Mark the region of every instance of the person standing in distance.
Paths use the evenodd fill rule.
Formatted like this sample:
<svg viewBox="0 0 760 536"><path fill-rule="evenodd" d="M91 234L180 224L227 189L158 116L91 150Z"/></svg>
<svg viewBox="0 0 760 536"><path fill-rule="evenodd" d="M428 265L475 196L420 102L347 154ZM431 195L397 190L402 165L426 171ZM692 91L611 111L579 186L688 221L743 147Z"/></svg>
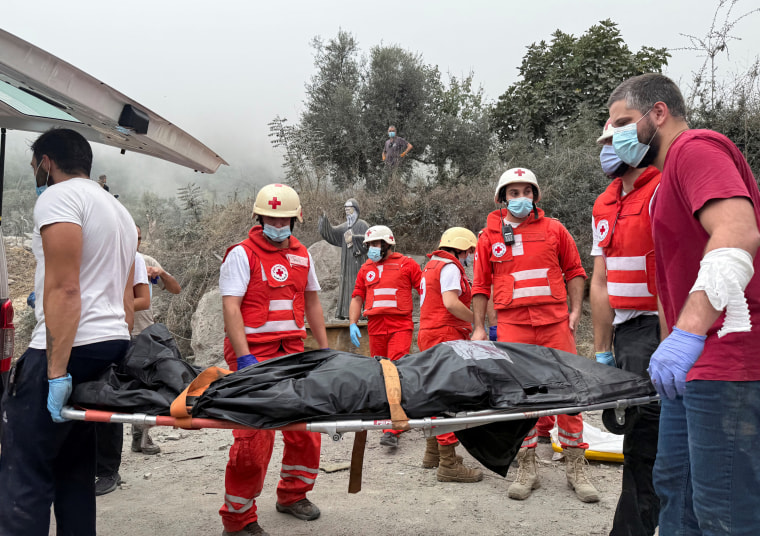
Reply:
<svg viewBox="0 0 760 536"><path fill-rule="evenodd" d="M92 162L92 149L84 137L70 129L51 129L40 136L32 145L32 168L40 195L35 205L32 247L37 263L35 281L37 323L28 349L15 364L12 383L4 394L2 418L4 422L0 460L0 535L48 536L51 503L55 514L58 534L92 536L96 535L95 480L95 423L66 421L60 414L75 385L96 379L106 368L123 360L129 343L128 321L131 322L133 266L137 244L135 225L127 210L112 196L89 178Z"/></svg>
<svg viewBox="0 0 760 536"><path fill-rule="evenodd" d="M760 192L749 165L739 149L726 136L710 130L690 130L685 118L686 107L678 86L662 74L651 73L631 78L618 85L607 102L614 131L612 143L616 154L631 167L645 168L651 164L662 171L661 182L652 202L651 218L655 249L657 290L661 306L662 332L668 334L651 357L648 372L662 399L658 447L653 473L654 487L660 499L659 533L664 534L759 534L760 524L757 491L760 486L760 461L751 448L760 426L760 361L755 353L760 345L760 260L756 255L760 240Z"/></svg>
<svg viewBox="0 0 760 536"><path fill-rule="evenodd" d="M296 221L303 222L300 200L297 193L287 185L271 184L260 189L254 204L253 216L258 222L250 230L247 238L227 250L220 272L220 288L225 326L224 356L230 369L234 371L277 357L304 351L304 340L307 336L304 319L308 321L312 334L322 349L328 346L322 307L317 293L320 289L311 255L292 233ZM258 523L256 499L261 493L276 434L273 430L234 430L225 479L225 500L220 512L224 527L223 536L267 535ZM319 468L321 438L317 432L283 432L284 450L277 495L276 510L304 520L314 520L320 516L320 509L305 497L313 489Z"/></svg>

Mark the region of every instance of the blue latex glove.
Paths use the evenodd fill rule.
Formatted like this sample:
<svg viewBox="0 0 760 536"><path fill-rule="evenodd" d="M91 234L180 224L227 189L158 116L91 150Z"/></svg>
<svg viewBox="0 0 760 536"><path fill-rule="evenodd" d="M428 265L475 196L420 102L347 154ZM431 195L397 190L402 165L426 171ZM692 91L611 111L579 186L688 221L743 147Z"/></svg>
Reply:
<svg viewBox="0 0 760 536"><path fill-rule="evenodd" d="M47 408L51 415L53 421L57 423L62 423L68 421L61 416L61 410L71 394L72 390L72 376L68 372L66 376L48 380L49 386L49 390L47 400Z"/></svg>
<svg viewBox="0 0 760 536"><path fill-rule="evenodd" d="M614 367L615 363L613 354L610 350L605 352L595 352L595 358L597 363Z"/></svg>
<svg viewBox="0 0 760 536"><path fill-rule="evenodd" d="M362 336L359 328L355 323L351 323L349 327L350 329L350 335L351 341L356 347L360 347L360 342L359 340Z"/></svg>
<svg viewBox="0 0 760 536"><path fill-rule="evenodd" d="M258 360L252 354L248 354L237 358L237 366L238 370L242 370L242 369L254 364L258 363Z"/></svg>
<svg viewBox="0 0 760 536"><path fill-rule="evenodd" d="M497 326L490 326L489 329L489 340L492 341L497 341Z"/></svg>
<svg viewBox="0 0 760 536"><path fill-rule="evenodd" d="M687 374L702 353L706 337L690 333L674 327L669 336L661 342L651 358L648 371L655 388L660 395L673 400L677 395L683 395L685 388Z"/></svg>
<svg viewBox="0 0 760 536"><path fill-rule="evenodd" d="M36 295L34 291L29 294L29 295L27 299L27 305L33 309L35 308L36 300Z"/></svg>

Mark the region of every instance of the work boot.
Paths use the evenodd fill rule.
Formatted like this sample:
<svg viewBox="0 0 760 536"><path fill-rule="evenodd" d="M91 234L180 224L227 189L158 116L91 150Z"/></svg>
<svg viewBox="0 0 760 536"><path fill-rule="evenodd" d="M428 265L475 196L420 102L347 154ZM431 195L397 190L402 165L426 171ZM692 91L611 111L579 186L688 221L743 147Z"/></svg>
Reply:
<svg viewBox="0 0 760 536"><path fill-rule="evenodd" d="M599 494L595 487L591 484L585 472L585 465L588 463L585 458L585 449L566 447L564 450L566 461L566 473L568 485L573 488L576 494L581 501L589 503L596 502L600 500Z"/></svg>
<svg viewBox="0 0 760 536"><path fill-rule="evenodd" d="M299 519L307 521L318 519L321 513L317 506L307 499L305 498L290 505L286 506L276 503L276 509L278 512L290 514Z"/></svg>
<svg viewBox="0 0 760 536"><path fill-rule="evenodd" d="M529 497L534 489L540 488L540 482L538 478L535 448L520 448L516 458L518 462L518 471L516 479L508 488L508 497L517 500L523 500Z"/></svg>
<svg viewBox="0 0 760 536"><path fill-rule="evenodd" d="M437 480L440 482L450 482L473 483L482 480L483 476L482 471L476 468L469 468L464 465L461 458L455 454L455 445L438 445L440 460L440 464L437 471Z"/></svg>
<svg viewBox="0 0 760 536"><path fill-rule="evenodd" d="M132 425L132 439L131 450L134 452L141 452L147 455L154 455L160 453L161 449L158 445L154 444L149 434L150 426L144 425Z"/></svg>
<svg viewBox="0 0 760 536"><path fill-rule="evenodd" d="M223 531L222 536L269 536L269 533L265 532L258 524L257 522L252 522L245 526L242 530L233 532Z"/></svg>
<svg viewBox="0 0 760 536"><path fill-rule="evenodd" d="M398 447L399 441L397 435L390 432L385 432L380 440L380 445L394 448Z"/></svg>
<svg viewBox="0 0 760 536"><path fill-rule="evenodd" d="M95 495L98 496L104 495L115 491L118 485L121 484L122 480L118 472L111 475L96 477L95 484Z"/></svg>
<svg viewBox="0 0 760 536"><path fill-rule="evenodd" d="M422 465L423 468L435 468L439 466L439 458L438 442L436 436L426 437L426 447L423 458Z"/></svg>

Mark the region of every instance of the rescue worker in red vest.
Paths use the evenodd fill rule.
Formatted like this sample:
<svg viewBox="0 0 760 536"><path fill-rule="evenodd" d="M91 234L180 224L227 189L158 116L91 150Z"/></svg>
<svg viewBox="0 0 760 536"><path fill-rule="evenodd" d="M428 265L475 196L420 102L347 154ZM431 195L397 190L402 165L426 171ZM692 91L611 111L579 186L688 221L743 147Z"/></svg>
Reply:
<svg viewBox="0 0 760 536"><path fill-rule="evenodd" d="M649 209L652 198L660 183L661 172L653 166L640 169L628 166L616 155L612 146L614 128L609 120L597 142L602 145L600 158L603 171L613 180L594 203L592 220L594 268L591 283L590 293L596 360L603 364L614 366L648 377L647 369L652 355L660 343L660 330L655 282L654 248ZM626 412L633 424L624 435L623 449L624 459L622 486L610 536L652 536L658 524L659 500L653 487L652 472L657 452L660 408L658 403L636 407L634 412Z"/></svg>
<svg viewBox="0 0 760 536"><path fill-rule="evenodd" d="M584 286L586 277L575 242L565 227L555 219L545 217L544 212L534 204L541 198L536 176L526 168L512 168L501 174L493 200L501 207L488 215L486 229L480 236L475 257L473 295L474 327L473 340L489 340L484 325L487 304L493 284L494 307L497 312L497 341L540 345L572 353L576 352L574 334L580 320ZM565 455L567 481L583 502L597 502L599 495L585 473L585 451L589 445L583 441L583 421L581 415L562 415L557 417L559 440ZM537 431L535 426L525 438L517 456L519 471L515 481L508 490L509 497L518 500L526 499L540 485L536 468Z"/></svg>
<svg viewBox="0 0 760 536"><path fill-rule="evenodd" d="M420 326L418 334L418 347L423 351L441 342L457 340L468 340L471 334L473 316L470 306L472 297L471 284L465 274L465 266L471 263L478 239L470 230L460 227L452 227L444 232L437 250L427 255L430 259L422 274L420 309ZM476 482L483 479L481 470L466 467L455 451L458 441L454 433L446 433L428 438L422 464L425 468L437 468L437 480L443 482Z"/></svg>
<svg viewBox="0 0 760 536"><path fill-rule="evenodd" d="M258 222L249 232L248 238L227 250L220 272L220 280L226 336L224 342L224 356L230 369L234 371L273 358L303 351L306 336L304 316L320 348L328 346L323 313L317 293L320 289L311 257L307 249L291 234L296 220L302 222L302 211L298 195L291 187L271 183L260 190L255 201L253 213ZM242 536L267 534L258 523L256 498L261 494L276 432L268 430L233 430L234 439L226 471L224 504L220 510L224 526L223 536ZM302 520L312 520L319 517L320 510L305 497L313 487L319 468L321 439L319 434L308 432L283 432L284 450L276 503L277 511L290 514Z"/></svg>
<svg viewBox="0 0 760 536"><path fill-rule="evenodd" d="M420 294L421 268L414 260L395 251L395 240L391 229L386 226L379 225L371 227L366 231L363 243L368 245L367 260L361 267L358 273L349 310L350 332L351 341L356 347L360 346L360 331L356 324L361 314L364 304L364 314L368 319L368 331L371 356L382 356L394 361L410 353L414 325L412 318L413 305L412 290ZM398 444L398 435L402 432L393 430L384 430L380 445L396 448Z"/></svg>

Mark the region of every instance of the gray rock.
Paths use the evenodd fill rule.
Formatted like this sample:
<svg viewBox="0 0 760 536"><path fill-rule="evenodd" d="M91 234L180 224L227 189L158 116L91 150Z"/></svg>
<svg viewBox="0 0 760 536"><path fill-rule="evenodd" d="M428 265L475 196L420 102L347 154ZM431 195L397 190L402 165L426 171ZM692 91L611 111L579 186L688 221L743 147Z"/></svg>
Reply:
<svg viewBox="0 0 760 536"><path fill-rule="evenodd" d="M217 286L203 295L191 320L192 336L191 346L194 353L194 363L198 366L204 368L211 366L226 366L223 355L224 329L224 324L222 308L222 299Z"/></svg>
<svg viewBox="0 0 760 536"><path fill-rule="evenodd" d="M341 257L341 249L328 243L327 241L323 240L313 244L308 250L314 261L316 274L322 289L319 294L321 304L328 323L334 319L335 315L340 291Z"/></svg>

